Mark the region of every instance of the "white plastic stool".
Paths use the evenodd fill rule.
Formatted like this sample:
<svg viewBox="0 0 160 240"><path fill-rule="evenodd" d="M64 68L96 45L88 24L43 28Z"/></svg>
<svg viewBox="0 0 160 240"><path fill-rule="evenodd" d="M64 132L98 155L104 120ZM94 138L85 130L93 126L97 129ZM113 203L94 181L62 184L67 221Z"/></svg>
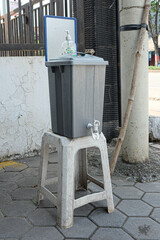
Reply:
<svg viewBox="0 0 160 240"><path fill-rule="evenodd" d="M114 211L114 207L112 191L112 187L111 183L107 149L106 140L102 132L99 139L95 140L90 136L83 137L74 139L70 139L51 133L45 133L42 138L41 159L39 176L39 180L37 200L38 203L44 196L50 200L57 208L57 221L58 225L62 228L70 228L73 224L73 219L74 209L82 206L89 203L106 199L108 204L108 212L110 213ZM104 184L87 174L87 171L85 166L86 160L85 149L90 147L98 147L100 151L101 155L102 167L103 170ZM87 189L87 179L102 187L104 187L104 191L87 195L77 199L75 199L75 178L77 174L75 174L76 156L80 149L84 159L80 159L81 163L79 161L79 169L80 173L79 180ZM49 145L56 147L58 154L58 178L46 179L47 175L48 157L48 151ZM45 186L54 183L58 180L58 196L50 192ZM81 150L84 149L84 151Z"/></svg>

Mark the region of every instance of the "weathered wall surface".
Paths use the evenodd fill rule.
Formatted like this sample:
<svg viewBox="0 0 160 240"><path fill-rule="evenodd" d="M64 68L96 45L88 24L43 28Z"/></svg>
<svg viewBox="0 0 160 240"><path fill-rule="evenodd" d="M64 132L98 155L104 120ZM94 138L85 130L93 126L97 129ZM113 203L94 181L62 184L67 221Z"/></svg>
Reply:
<svg viewBox="0 0 160 240"><path fill-rule="evenodd" d="M0 91L1 89L0 98L0 160L5 156L17 154L23 155L30 152L40 149L41 139L43 132L49 129L51 124L50 121L50 107L49 102L48 79L48 75L44 57L1 57L0 60Z"/></svg>

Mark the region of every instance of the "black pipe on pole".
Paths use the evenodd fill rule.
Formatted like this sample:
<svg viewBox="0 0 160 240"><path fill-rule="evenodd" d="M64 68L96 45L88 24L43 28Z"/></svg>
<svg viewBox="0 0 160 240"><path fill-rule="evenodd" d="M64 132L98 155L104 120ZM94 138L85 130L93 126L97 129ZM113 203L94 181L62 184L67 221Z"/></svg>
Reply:
<svg viewBox="0 0 160 240"><path fill-rule="evenodd" d="M23 43L23 34L22 21L21 7L21 0L18 0L19 12L19 42L22 43Z"/></svg>
<svg viewBox="0 0 160 240"><path fill-rule="evenodd" d="M119 0L117 0L116 3L116 30L117 46L117 78L118 94L118 106L119 122L119 123L120 128L122 123L121 116L121 71L120 54L120 22L119 5Z"/></svg>
<svg viewBox="0 0 160 240"><path fill-rule="evenodd" d="M7 0L7 24L8 30L6 34L8 34L8 40L7 38L9 44L10 42L11 44L11 34L10 21L10 5L9 0Z"/></svg>

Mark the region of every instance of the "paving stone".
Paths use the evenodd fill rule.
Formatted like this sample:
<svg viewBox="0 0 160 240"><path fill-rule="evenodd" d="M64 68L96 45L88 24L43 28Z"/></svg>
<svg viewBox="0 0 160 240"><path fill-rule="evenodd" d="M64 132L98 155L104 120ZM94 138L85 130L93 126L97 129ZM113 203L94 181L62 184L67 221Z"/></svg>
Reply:
<svg viewBox="0 0 160 240"><path fill-rule="evenodd" d="M160 207L160 193L146 193L143 198L144 201L148 203L154 207Z"/></svg>
<svg viewBox="0 0 160 240"><path fill-rule="evenodd" d="M152 193L150 192L160 193L160 182L152 182L148 183L137 183L135 186L145 192Z"/></svg>
<svg viewBox="0 0 160 240"><path fill-rule="evenodd" d="M24 177L20 179L17 181L16 182L18 186L23 187L23 186L25 187L29 186L27 187L32 187L37 186L38 182L38 178L37 177L29 176L28 177Z"/></svg>
<svg viewBox="0 0 160 240"><path fill-rule="evenodd" d="M89 218L99 226L104 227L120 227L122 226L124 222L127 217L123 214L117 210L116 210L112 213L111 214L107 213L107 211L106 210L102 208L99 208L95 210L89 215Z"/></svg>
<svg viewBox="0 0 160 240"><path fill-rule="evenodd" d="M36 207L33 203L32 201L13 201L8 204L1 207L3 208L1 208L3 213L5 214L3 215L10 216L17 216L15 217L23 216L21 217L26 216L31 212L36 209Z"/></svg>
<svg viewBox="0 0 160 240"><path fill-rule="evenodd" d="M54 208L55 207L53 203L52 203L46 198L44 198L44 199L40 201L39 205L37 205L37 198L35 198L34 197L33 202L38 208Z"/></svg>
<svg viewBox="0 0 160 240"><path fill-rule="evenodd" d="M40 164L40 156L36 157L38 156L30 158L25 159L24 158L21 162L28 165L29 167L33 168L35 168L33 167L38 168Z"/></svg>
<svg viewBox="0 0 160 240"><path fill-rule="evenodd" d="M53 239L58 240L63 240L64 238L61 234L56 228L52 226L53 227L35 227L33 228L23 236L21 240L49 240Z"/></svg>
<svg viewBox="0 0 160 240"><path fill-rule="evenodd" d="M58 161L58 154L55 152L51 152L53 153L50 153L48 157L49 163L57 163Z"/></svg>
<svg viewBox="0 0 160 240"><path fill-rule="evenodd" d="M66 229L61 229L60 227L56 227L58 228L60 232L62 232L65 237L68 238L76 238L74 239L79 238L77 239L82 238L89 238L90 236L95 230L97 228L96 225L87 218L85 217L74 217L74 222L73 227Z"/></svg>
<svg viewBox="0 0 160 240"><path fill-rule="evenodd" d="M97 185L91 182L88 184L88 189L92 192L100 192L104 191L104 189Z"/></svg>
<svg viewBox="0 0 160 240"><path fill-rule="evenodd" d="M65 240L91 240L88 238L65 238Z"/></svg>
<svg viewBox="0 0 160 240"><path fill-rule="evenodd" d="M102 170L99 170L96 168L97 171L95 173L95 167L94 170L91 169L91 171L89 174L94 177L95 175L95 178L99 181L103 182L104 181L103 176ZM89 168L88 171L90 171ZM93 174L92 172L93 171ZM100 172L99 173L99 171L100 171Z"/></svg>
<svg viewBox="0 0 160 240"><path fill-rule="evenodd" d="M5 204L7 204L12 201L12 200L9 194L7 193L0 192L0 207L1 207Z"/></svg>
<svg viewBox="0 0 160 240"><path fill-rule="evenodd" d="M152 213L150 217L151 217L155 220L160 223L160 208L155 208Z"/></svg>
<svg viewBox="0 0 160 240"><path fill-rule="evenodd" d="M135 184L135 182L128 179L128 181L126 178L122 178L121 176L121 178L117 177L113 177L112 179L112 183L117 186L131 186Z"/></svg>
<svg viewBox="0 0 160 240"><path fill-rule="evenodd" d="M47 174L47 179L53 178L58 176L58 172L55 170L51 171L48 171Z"/></svg>
<svg viewBox="0 0 160 240"><path fill-rule="evenodd" d="M92 205L88 204L86 205L85 205L74 210L74 215L77 216L88 216L88 215L94 208Z"/></svg>
<svg viewBox="0 0 160 240"><path fill-rule="evenodd" d="M0 220L4 217L0 209Z"/></svg>
<svg viewBox="0 0 160 240"><path fill-rule="evenodd" d="M0 182L0 192L9 192L14 190L19 187L14 183L10 182Z"/></svg>
<svg viewBox="0 0 160 240"><path fill-rule="evenodd" d="M100 192L104 191L104 189L97 185L92 182L91 181L88 185L88 190L90 190L92 192ZM112 183L112 189L116 188L115 187L114 183L113 185ZM103 182L102 180L101 182Z"/></svg>
<svg viewBox="0 0 160 240"><path fill-rule="evenodd" d="M4 239L0 239L1 240L19 240L16 238L6 238Z"/></svg>
<svg viewBox="0 0 160 240"><path fill-rule="evenodd" d="M6 171L2 168L0 168L0 174L4 172Z"/></svg>
<svg viewBox="0 0 160 240"><path fill-rule="evenodd" d="M99 228L92 237L91 240L133 240L133 238L131 237L125 232L121 229L117 228Z"/></svg>
<svg viewBox="0 0 160 240"><path fill-rule="evenodd" d="M6 238L3 240L19 240L16 238ZM0 238L0 240L1 240L1 239Z"/></svg>
<svg viewBox="0 0 160 240"><path fill-rule="evenodd" d="M21 172L23 176L38 176L39 170L38 168L32 168L30 167L26 169Z"/></svg>
<svg viewBox="0 0 160 240"><path fill-rule="evenodd" d="M23 177L21 173L17 172L5 172L1 174L0 175L0 182L10 182L8 181L14 182L22 177Z"/></svg>
<svg viewBox="0 0 160 240"><path fill-rule="evenodd" d="M106 208L107 206L107 200L100 200L102 201L93 202L92 205L98 208L98 207L102 207ZM113 195L114 205L115 206L119 203L120 199L117 197Z"/></svg>
<svg viewBox="0 0 160 240"><path fill-rule="evenodd" d="M26 219L18 217L5 217L7 218L3 218L0 222L0 238L18 238L22 236L25 233L31 228L31 226L26 220Z"/></svg>
<svg viewBox="0 0 160 240"><path fill-rule="evenodd" d="M11 196L13 200L28 200L32 199L36 196L37 190L34 188L19 188L11 192Z"/></svg>
<svg viewBox="0 0 160 240"><path fill-rule="evenodd" d="M87 190L77 190L75 193L75 199L85 196L91 194L91 191Z"/></svg>
<svg viewBox="0 0 160 240"><path fill-rule="evenodd" d="M58 185L59 184L55 183L51 185L47 185L46 188L53 193L57 193L58 189Z"/></svg>
<svg viewBox="0 0 160 240"><path fill-rule="evenodd" d="M51 163L53 164L48 164L48 169L46 169L50 172L57 173L58 171L58 164L56 163Z"/></svg>
<svg viewBox="0 0 160 240"><path fill-rule="evenodd" d="M8 166L4 167L4 170L7 172L19 172L29 167L25 164L17 164L19 165Z"/></svg>
<svg viewBox="0 0 160 240"><path fill-rule="evenodd" d="M39 208L37 209L33 212L30 214L29 214L28 218L34 225L39 226L51 226L56 225L57 215L57 209L55 208Z"/></svg>
<svg viewBox="0 0 160 240"><path fill-rule="evenodd" d="M143 201L139 200L122 200L120 204L117 206L117 210L118 209L126 214L126 215L131 216L148 216L152 210L152 206L151 208L147 203L146 205Z"/></svg>
<svg viewBox="0 0 160 240"><path fill-rule="evenodd" d="M160 238L160 228L158 223L157 223L153 220L149 218L145 217L138 218L136 217L129 217L125 224L124 224L123 228L129 233L137 240L159 240Z"/></svg>
<svg viewBox="0 0 160 240"><path fill-rule="evenodd" d="M136 188L132 186L120 186L122 187L117 187L113 190L114 194L115 194L122 199L140 199L144 193Z"/></svg>

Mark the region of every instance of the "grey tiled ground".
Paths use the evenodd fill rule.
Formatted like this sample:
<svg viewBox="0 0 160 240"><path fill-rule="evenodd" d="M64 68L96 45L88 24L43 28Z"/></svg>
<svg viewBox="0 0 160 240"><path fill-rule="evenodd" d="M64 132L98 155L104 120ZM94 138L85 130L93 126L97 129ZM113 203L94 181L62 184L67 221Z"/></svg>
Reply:
<svg viewBox="0 0 160 240"><path fill-rule="evenodd" d="M31 213L28 217L28 218L32 223L35 226L51 226L56 225L56 208L37 208L36 210Z"/></svg>
<svg viewBox="0 0 160 240"><path fill-rule="evenodd" d="M17 188L18 188L17 184L10 182L0 182L0 192L9 192L16 189Z"/></svg>
<svg viewBox="0 0 160 240"><path fill-rule="evenodd" d="M10 237L20 238L21 236L32 228L32 226L27 220L27 219L19 217L5 217L0 220L0 238L12 238Z"/></svg>
<svg viewBox="0 0 160 240"><path fill-rule="evenodd" d="M116 187L113 191L115 194L115 195L122 199L140 199L143 195L144 194L141 190L137 189L133 186L120 186Z"/></svg>
<svg viewBox="0 0 160 240"><path fill-rule="evenodd" d="M22 240L47 240L52 239L61 240L65 239L63 237L55 227L33 227L30 231L23 235Z"/></svg>
<svg viewBox="0 0 160 240"><path fill-rule="evenodd" d="M125 221L126 220L126 216L116 209L112 214L108 214L107 211L107 209L103 208L98 208L92 212L92 214L88 217L99 226L104 227L121 227Z"/></svg>
<svg viewBox="0 0 160 240"><path fill-rule="evenodd" d="M75 238L73 239L80 238L89 238L92 233L97 229L97 226L91 221L89 219L85 217L74 217L74 224L72 228L66 229L60 229L58 226L58 230L59 229L61 233L63 233L66 238Z"/></svg>
<svg viewBox="0 0 160 240"><path fill-rule="evenodd" d="M160 193L155 193L151 192L153 193L145 193L145 194L143 198L144 201L154 207L160 207Z"/></svg>
<svg viewBox="0 0 160 240"><path fill-rule="evenodd" d="M0 209L2 205L3 207L3 205L8 203L12 201L12 200L9 194L7 193L0 193Z"/></svg>
<svg viewBox="0 0 160 240"><path fill-rule="evenodd" d="M124 225L124 229L129 233L136 239L141 239L147 240L145 239L151 240L155 240L155 239L159 240L160 238L160 225L156 222L151 219L146 217L147 218L143 217L139 218L135 217L130 217Z"/></svg>
<svg viewBox="0 0 160 240"><path fill-rule="evenodd" d="M72 228L68 229L60 229L56 223L57 211L54 205L50 203L47 199L42 200L38 208L35 202L37 190L38 170L40 159L39 157L17 160L24 165L19 168L6 167L0 171L0 240L75 240L141 240L160 240L160 182L146 183L138 183L122 178L113 177L112 182L113 190L114 194L115 212L110 214L107 213L107 205L106 201L102 201L85 205L79 208L74 211L74 223ZM88 191L80 191L76 192L76 198L103 190L90 182L88 189ZM49 177L54 177L57 173L57 165L54 160L53 162L50 155L50 163L48 174ZM51 191L56 191L56 186L51 186ZM97 178L101 180L100 176Z"/></svg>
<svg viewBox="0 0 160 240"><path fill-rule="evenodd" d="M155 208L151 215L151 217L159 223L160 223L160 208Z"/></svg>
<svg viewBox="0 0 160 240"><path fill-rule="evenodd" d="M140 200L122 200L120 204L119 204L117 208L122 212L126 214L128 215L126 216L148 216L150 213L152 209L152 207Z"/></svg>
<svg viewBox="0 0 160 240"><path fill-rule="evenodd" d="M22 216L20 217L26 216L31 212L33 212L36 208L35 204L31 201L30 200L26 201L21 200L23 201L11 201L10 203L6 204L4 204L1 208L3 212L4 215L7 216L14 217L14 216L18 217Z"/></svg>
<svg viewBox="0 0 160 240"><path fill-rule="evenodd" d="M119 239L120 240L120 239L127 240L133 240L133 238L131 237L125 232L120 228L99 228L96 232L91 239L92 240L102 240L107 239L105 240L110 239L115 240Z"/></svg>

